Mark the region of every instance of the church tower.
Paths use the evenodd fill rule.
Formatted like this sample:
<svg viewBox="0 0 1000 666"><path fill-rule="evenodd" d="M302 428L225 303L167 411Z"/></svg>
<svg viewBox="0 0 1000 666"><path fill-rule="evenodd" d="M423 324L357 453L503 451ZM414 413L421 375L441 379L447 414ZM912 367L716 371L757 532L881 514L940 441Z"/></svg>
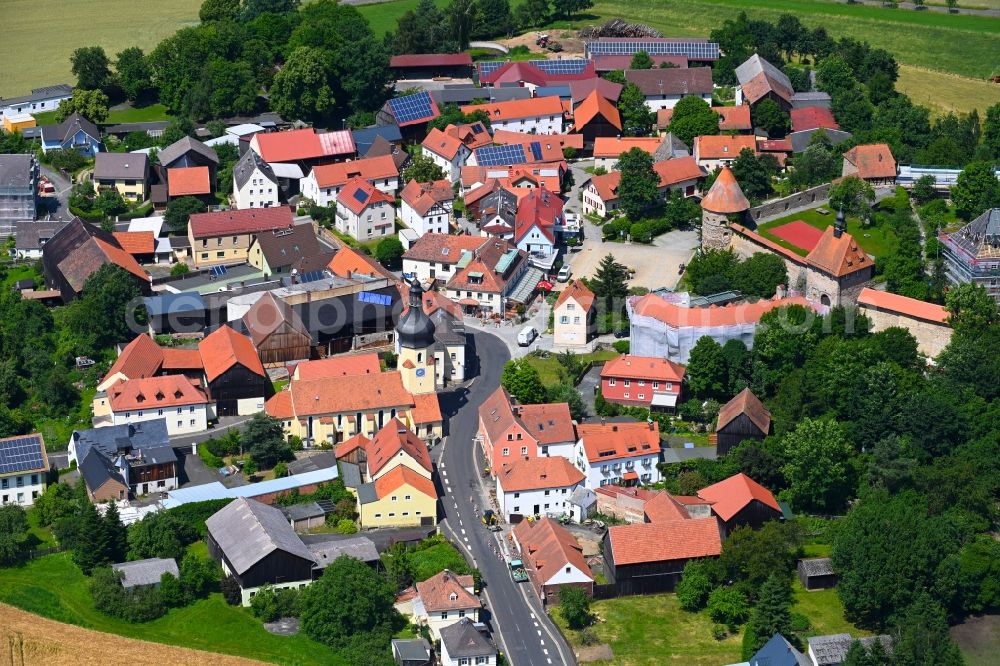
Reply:
<svg viewBox="0 0 1000 666"><path fill-rule="evenodd" d="M404 388L412 394L430 393L435 391L435 358L434 353L435 337L435 325L423 309L422 303L424 291L418 279L413 279L409 284L409 309L399 320L396 330L399 353L397 369L401 374Z"/></svg>
<svg viewBox="0 0 1000 666"><path fill-rule="evenodd" d="M701 202L703 213L701 235L701 246L703 250L720 250L729 248L731 240L730 219L741 216L750 209L750 204L728 166L722 166L716 180Z"/></svg>

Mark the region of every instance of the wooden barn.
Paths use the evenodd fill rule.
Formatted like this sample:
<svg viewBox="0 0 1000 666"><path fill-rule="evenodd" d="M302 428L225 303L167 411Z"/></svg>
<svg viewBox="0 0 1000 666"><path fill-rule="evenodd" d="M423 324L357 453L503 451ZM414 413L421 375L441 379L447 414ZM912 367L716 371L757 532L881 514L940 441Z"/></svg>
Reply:
<svg viewBox="0 0 1000 666"><path fill-rule="evenodd" d="M770 413L760 400L747 388L742 391L720 409L716 428L717 450L717 456L725 455L743 441L748 439L763 440L769 433L771 422Z"/></svg>
<svg viewBox="0 0 1000 666"><path fill-rule="evenodd" d="M832 567L832 558L810 558L799 560L797 567L798 576L803 587L807 590L816 590L832 588L836 585L838 578Z"/></svg>
<svg viewBox="0 0 1000 666"><path fill-rule="evenodd" d="M271 292L265 292L251 307L242 318L243 325L255 347L264 367L275 367L291 362L309 359L312 347L310 334L302 320L289 304L274 296Z"/></svg>
<svg viewBox="0 0 1000 666"><path fill-rule="evenodd" d="M199 342L199 351L203 360L209 393L216 406L217 416L252 414L262 410L264 402L272 393L272 385L253 345L249 338L237 332L228 325L224 325Z"/></svg>
<svg viewBox="0 0 1000 666"><path fill-rule="evenodd" d="M784 517L780 506L770 491L742 472L698 491L697 496L701 499L710 503L712 513L718 518L724 538L737 527L746 526L757 529L770 520L780 520Z"/></svg>

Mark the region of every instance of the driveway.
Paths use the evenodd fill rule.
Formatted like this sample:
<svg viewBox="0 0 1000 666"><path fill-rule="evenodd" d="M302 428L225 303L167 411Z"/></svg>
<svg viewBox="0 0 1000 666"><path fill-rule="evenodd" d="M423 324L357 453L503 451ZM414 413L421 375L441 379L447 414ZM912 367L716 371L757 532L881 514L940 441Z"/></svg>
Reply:
<svg viewBox="0 0 1000 666"><path fill-rule="evenodd" d="M56 191L55 197L46 197L42 199L49 204L48 213L51 220L71 220L73 216L69 209L68 201L72 185L71 181L59 172L52 169L45 165L40 164L40 173L50 180Z"/></svg>
<svg viewBox="0 0 1000 666"><path fill-rule="evenodd" d="M600 374L604 364L594 364L584 375L576 388L581 395L586 406L588 415L596 415L595 400L596 392L600 385Z"/></svg>

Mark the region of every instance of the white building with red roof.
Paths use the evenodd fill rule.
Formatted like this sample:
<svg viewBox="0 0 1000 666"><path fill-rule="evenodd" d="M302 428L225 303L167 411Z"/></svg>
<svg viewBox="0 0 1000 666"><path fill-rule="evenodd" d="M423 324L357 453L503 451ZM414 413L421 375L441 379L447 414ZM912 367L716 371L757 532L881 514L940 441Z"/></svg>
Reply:
<svg viewBox="0 0 1000 666"><path fill-rule="evenodd" d="M369 181L361 178L354 178L346 183L336 198L335 226L337 230L362 243L394 234L395 218L394 198L373 186Z"/></svg>
<svg viewBox="0 0 1000 666"><path fill-rule="evenodd" d="M593 592L593 575L578 541L568 530L553 519L545 518L538 521L521 521L512 531L514 544L518 547L530 579L538 594L549 603L557 603L560 590L568 586L579 587L590 597Z"/></svg>
<svg viewBox="0 0 1000 666"><path fill-rule="evenodd" d="M342 163L322 165L313 168L308 175L300 180L300 190L303 196L322 206L332 206L340 192L352 179L359 178L366 181L382 192L395 196L399 188L399 171L392 155L382 156L360 159Z"/></svg>
<svg viewBox="0 0 1000 666"><path fill-rule="evenodd" d="M313 127L295 130L279 132L258 132L250 139L250 148L271 165L292 163L304 166L327 163L352 157L357 153L351 132L347 130L322 133L317 133Z"/></svg>
<svg viewBox="0 0 1000 666"><path fill-rule="evenodd" d="M844 160L842 171L843 176L854 175L876 186L887 187L895 184L897 173L897 164L889 146L883 143L858 145L843 154Z"/></svg>
<svg viewBox="0 0 1000 666"><path fill-rule="evenodd" d="M527 134L562 134L564 130L564 107L559 97L551 96L463 106L461 109L463 113L468 114L481 110L487 113L492 129L507 130Z"/></svg>
<svg viewBox="0 0 1000 666"><path fill-rule="evenodd" d="M543 516L559 517L570 514L569 500L575 490L585 482L585 475L566 458L561 456L539 457L532 458L527 456L504 464L496 471L496 494L501 513L508 522L517 521L512 517Z"/></svg>
<svg viewBox="0 0 1000 666"><path fill-rule="evenodd" d="M429 233L446 234L450 231L455 196L451 184L447 179L424 183L411 180L401 192L400 216L404 224L421 237Z"/></svg>
<svg viewBox="0 0 1000 666"><path fill-rule="evenodd" d="M414 276L424 284L433 279L444 284L462 267L471 260L473 253L489 241L479 236L465 235L455 235L433 232L421 236L403 255L403 272Z"/></svg>
<svg viewBox="0 0 1000 666"><path fill-rule="evenodd" d="M591 337L596 331L596 295L578 278L560 292L554 305L553 344L557 347L585 347Z"/></svg>
<svg viewBox="0 0 1000 666"><path fill-rule="evenodd" d="M166 419L167 433L171 436L188 434L207 430L209 420L215 417L214 403L202 386L196 385L185 375L176 374L117 381L106 390L107 413L94 413L95 426L132 424L157 419Z"/></svg>
<svg viewBox="0 0 1000 666"><path fill-rule="evenodd" d="M506 209L498 210L491 216L484 216L481 222L483 234L501 238L529 255L533 264L545 270L550 269L556 258L556 230L563 228L563 212L564 202L561 197L545 188L534 188L516 192L506 191L517 199L516 208L512 217Z"/></svg>
<svg viewBox="0 0 1000 666"><path fill-rule="evenodd" d="M623 355L606 363L601 370L601 393L605 400L618 404L664 410L675 410L680 397L686 368L665 358L630 355Z"/></svg>
<svg viewBox="0 0 1000 666"><path fill-rule="evenodd" d="M479 424L477 439L483 449L487 464L495 475L499 473L503 465L529 458L556 456L572 459L577 439L571 414L567 403L554 403L531 405L519 405L503 387L498 387L479 407Z"/></svg>
<svg viewBox="0 0 1000 666"><path fill-rule="evenodd" d="M661 443L658 421L650 422L581 424L576 427L578 440L573 457L576 466L586 477L585 485L592 490L605 485L645 485L659 482L661 477L657 466L661 453Z"/></svg>
<svg viewBox="0 0 1000 666"><path fill-rule="evenodd" d="M664 201L675 191L679 191L686 196L692 196L697 193L699 180L705 177L705 173L692 156L675 158L655 163L653 167L659 178L658 190ZM592 213L603 217L617 211L620 206L619 186L621 174L618 170L601 175L593 176L583 191L583 210L585 214Z"/></svg>
<svg viewBox="0 0 1000 666"><path fill-rule="evenodd" d="M481 121L469 124L449 125L443 130L436 128L431 129L421 144L422 153L440 167L449 181L453 183L459 180L462 168L476 148L490 144L493 140Z"/></svg>

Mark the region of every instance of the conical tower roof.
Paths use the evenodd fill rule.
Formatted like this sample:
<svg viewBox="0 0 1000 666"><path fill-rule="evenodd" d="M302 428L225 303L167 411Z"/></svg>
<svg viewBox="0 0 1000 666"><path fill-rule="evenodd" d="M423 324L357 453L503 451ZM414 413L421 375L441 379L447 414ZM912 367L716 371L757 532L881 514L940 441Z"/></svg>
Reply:
<svg viewBox="0 0 1000 666"><path fill-rule="evenodd" d="M743 212L750 209L750 204L741 189L732 172L728 166L722 166L721 170L706 196L701 200L701 207L705 210L716 213L730 214Z"/></svg>
<svg viewBox="0 0 1000 666"><path fill-rule="evenodd" d="M399 343L401 347L413 349L421 349L429 347L434 344L435 325L424 311L422 304L422 298L424 291L419 281L415 277L409 284L409 307L406 313L400 318L396 329Z"/></svg>

